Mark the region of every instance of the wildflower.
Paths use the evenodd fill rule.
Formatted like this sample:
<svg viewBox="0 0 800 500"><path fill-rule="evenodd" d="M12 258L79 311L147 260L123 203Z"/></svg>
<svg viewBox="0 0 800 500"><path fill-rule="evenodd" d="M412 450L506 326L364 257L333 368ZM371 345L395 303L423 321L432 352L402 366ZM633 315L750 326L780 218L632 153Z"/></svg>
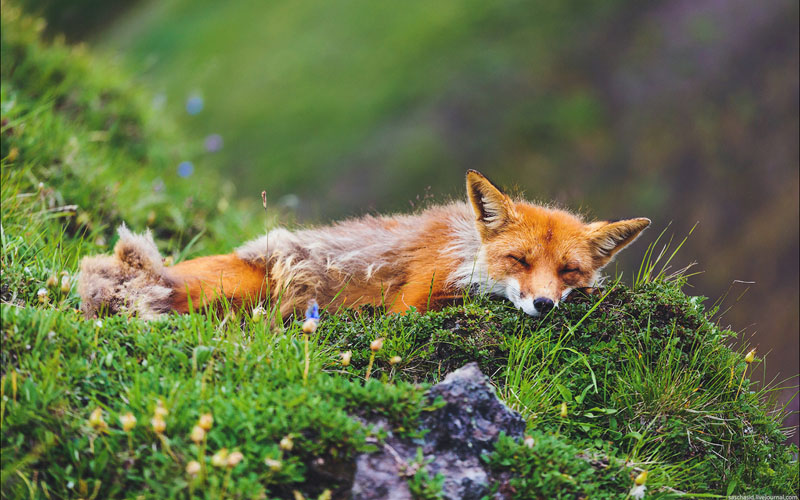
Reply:
<svg viewBox="0 0 800 500"><path fill-rule="evenodd" d="M55 275L51 275L46 281L46 285L48 288L52 288L56 286L58 282L57 278Z"/></svg>
<svg viewBox="0 0 800 500"><path fill-rule="evenodd" d="M119 419L121 425L124 431L127 432L131 431L136 425L137 421L136 417L130 412L120 416Z"/></svg>
<svg viewBox="0 0 800 500"><path fill-rule="evenodd" d="M165 431L166 427L166 423L164 419L156 414L151 420L151 424L153 431L157 434L161 434Z"/></svg>
<svg viewBox="0 0 800 500"><path fill-rule="evenodd" d="M158 417L163 418L167 416L169 412L163 405L163 401L159 399L157 403L157 405L154 411L154 415Z"/></svg>
<svg viewBox="0 0 800 500"><path fill-rule="evenodd" d="M96 320L94 324L97 329L102 328L103 324L104 323L100 320Z"/></svg>
<svg viewBox="0 0 800 500"><path fill-rule="evenodd" d="M342 364L342 366L346 367L350 365L350 363L352 356L352 351L341 352Z"/></svg>
<svg viewBox="0 0 800 500"><path fill-rule="evenodd" d="M303 381L305 385L307 382L310 365L309 346L309 341L308 336L316 331L319 318L319 308L316 301L311 300L305 314L305 322L303 323L302 330L305 335L304 338L304 352L305 364L303 374ZM262 192L262 196L266 205L265 193Z"/></svg>
<svg viewBox="0 0 800 500"><path fill-rule="evenodd" d="M211 463L216 467L227 467L228 452L227 448L222 448L212 456Z"/></svg>
<svg viewBox="0 0 800 500"><path fill-rule="evenodd" d="M383 339L379 337L372 341L370 345L371 353L366 372L365 377L366 380L369 380L371 373L376 354L383 346Z"/></svg>
<svg viewBox="0 0 800 500"><path fill-rule="evenodd" d="M316 301L312 300L306 310L305 315L305 320L303 324L302 329L304 334L311 334L315 332L317 327L318 322L320 317L319 311L319 307Z"/></svg>
<svg viewBox="0 0 800 500"><path fill-rule="evenodd" d="M533 437L529 436L525 436L524 441L524 443L527 447L532 448L534 447L535 443Z"/></svg>
<svg viewBox="0 0 800 500"><path fill-rule="evenodd" d="M189 96L186 101L185 106L186 111L190 115L195 115L199 113L203 110L204 104L203 97L196 93Z"/></svg>
<svg viewBox="0 0 800 500"><path fill-rule="evenodd" d="M194 170L194 164L190 161L182 161L178 166L178 175L183 178L187 178L191 176Z"/></svg>
<svg viewBox="0 0 800 500"><path fill-rule="evenodd" d="M255 322L261 322L263 319L265 315L266 311L260 304L252 310L252 320Z"/></svg>
<svg viewBox="0 0 800 500"><path fill-rule="evenodd" d="M212 426L213 422L213 417L211 413L206 413L201 415L198 421L197 425L206 431L210 430Z"/></svg>
<svg viewBox="0 0 800 500"><path fill-rule="evenodd" d="M106 428L106 424L103 418L102 408L96 408L90 415L89 419L89 423L93 428L101 430Z"/></svg>
<svg viewBox="0 0 800 500"><path fill-rule="evenodd" d="M45 288L40 288L37 292L38 299L40 303L44 304L48 302L49 301L48 290Z"/></svg>
<svg viewBox="0 0 800 500"><path fill-rule="evenodd" d="M293 448L293 441L291 435L288 435L281 439L281 440L279 445L281 450L287 451L291 451Z"/></svg>
<svg viewBox="0 0 800 500"><path fill-rule="evenodd" d="M274 459L267 457L264 461L267 466L269 467L270 471L275 472L279 472L282 468L282 463L280 460Z"/></svg>
<svg viewBox="0 0 800 500"><path fill-rule="evenodd" d="M562 418L566 418L568 415L567 404L566 402L562 402L560 411L560 415Z"/></svg>
<svg viewBox="0 0 800 500"><path fill-rule="evenodd" d="M645 496L646 487L645 485L647 478L648 474L647 470L643 470L642 472L637 475L634 481L634 487L630 491L630 496L635 499L640 500Z"/></svg>
<svg viewBox="0 0 800 500"><path fill-rule="evenodd" d="M237 451L232 452L227 458L227 467L232 468L239 464L243 460L244 456L241 452Z"/></svg>
<svg viewBox="0 0 800 500"><path fill-rule="evenodd" d="M319 320L320 316L319 307L316 301L312 300L309 305L305 313L305 319Z"/></svg>
<svg viewBox="0 0 800 500"><path fill-rule="evenodd" d="M646 489L646 485L635 485L630 491L630 497L636 500L640 500L644 498Z"/></svg>
<svg viewBox="0 0 800 500"><path fill-rule="evenodd" d="M737 390L736 396L737 400L747 371L748 366L755 360L756 349L754 348L747 353L745 357L746 366L741 378ZM732 369L733 371L733 366Z"/></svg>
<svg viewBox="0 0 800 500"><path fill-rule="evenodd" d="M195 425L191 432L190 437L193 442L197 444L201 443L205 438L206 433L204 429L198 425Z"/></svg>
<svg viewBox="0 0 800 500"><path fill-rule="evenodd" d="M223 146L223 140L220 134L212 134L207 136L204 140L204 146L206 151L211 153L219 151Z"/></svg>
<svg viewBox="0 0 800 500"><path fill-rule="evenodd" d="M174 257L171 255L165 257L163 262L164 266L168 267L173 265L174 263Z"/></svg>
<svg viewBox="0 0 800 500"><path fill-rule="evenodd" d="M313 319L308 319L303 322L302 330L304 334L311 334L315 332L317 328L317 321Z"/></svg>
<svg viewBox="0 0 800 500"><path fill-rule="evenodd" d="M62 293L68 293L71 289L71 285L69 276L68 275L66 276L62 276L61 281L60 289Z"/></svg>
<svg viewBox="0 0 800 500"><path fill-rule="evenodd" d="M198 461L194 460L192 460L187 464L186 469L185 468L187 474L191 476L196 476L201 470L201 465Z"/></svg>
<svg viewBox="0 0 800 500"><path fill-rule="evenodd" d="M389 361L390 365L394 366L402 361L402 357L398 356L392 356Z"/></svg>

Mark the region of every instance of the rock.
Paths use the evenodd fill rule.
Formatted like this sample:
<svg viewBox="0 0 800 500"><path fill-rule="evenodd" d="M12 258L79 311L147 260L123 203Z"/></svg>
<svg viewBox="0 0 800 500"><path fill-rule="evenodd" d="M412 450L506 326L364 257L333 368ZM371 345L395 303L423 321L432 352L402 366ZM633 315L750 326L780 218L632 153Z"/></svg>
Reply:
<svg viewBox="0 0 800 500"><path fill-rule="evenodd" d="M421 427L429 430L419 442L404 441L390 435L378 452L360 455L356 461L356 469L351 494L355 500L381 499L404 500L412 498L407 481L420 467L417 458L417 449L421 448L426 469L431 479L440 473L444 476L443 499L479 499L488 493L492 478L480 459L481 454L490 452L501 431L518 439L524 435L525 420L499 400L487 377L480 372L476 363L471 363L447 375L445 380L431 388L427 396L431 402L440 396L445 402L444 406L422 416Z"/></svg>

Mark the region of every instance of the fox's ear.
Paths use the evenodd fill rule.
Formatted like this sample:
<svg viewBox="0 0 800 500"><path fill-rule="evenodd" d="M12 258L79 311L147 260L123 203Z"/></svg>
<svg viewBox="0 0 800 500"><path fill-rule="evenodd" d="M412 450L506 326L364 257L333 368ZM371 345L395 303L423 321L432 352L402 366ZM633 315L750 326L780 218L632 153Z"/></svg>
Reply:
<svg viewBox="0 0 800 500"><path fill-rule="evenodd" d="M599 262L601 268L610 262L614 255L636 239L651 223L650 219L644 218L635 218L611 222L596 222L589 225L590 232L589 237L595 259Z"/></svg>
<svg viewBox="0 0 800 500"><path fill-rule="evenodd" d="M509 197L505 194L480 173L474 170L469 170L467 174L467 193L476 216L476 224L482 239L486 239L498 233L510 222L514 215L513 204Z"/></svg>

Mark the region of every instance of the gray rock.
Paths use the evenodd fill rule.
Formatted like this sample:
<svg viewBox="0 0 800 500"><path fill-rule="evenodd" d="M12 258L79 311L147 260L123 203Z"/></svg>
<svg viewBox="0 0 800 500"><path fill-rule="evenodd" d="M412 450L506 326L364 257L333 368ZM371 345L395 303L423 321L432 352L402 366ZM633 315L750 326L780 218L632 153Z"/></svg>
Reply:
<svg viewBox="0 0 800 500"><path fill-rule="evenodd" d="M501 431L520 439L523 435L526 423L519 414L511 410L498 399L488 378L481 373L476 363L471 363L451 373L440 383L432 387L427 396L430 402L440 396L445 402L444 406L422 416L421 427L428 430L424 438L416 442L404 441L390 435L378 452L360 455L356 461L356 470L351 493L354 500L384 499L403 500L412 498L406 481L418 470L417 449L421 447L428 474L433 477L440 472L444 477L443 499L479 499L488 493L491 480L490 472L484 468L479 455L491 451Z"/></svg>

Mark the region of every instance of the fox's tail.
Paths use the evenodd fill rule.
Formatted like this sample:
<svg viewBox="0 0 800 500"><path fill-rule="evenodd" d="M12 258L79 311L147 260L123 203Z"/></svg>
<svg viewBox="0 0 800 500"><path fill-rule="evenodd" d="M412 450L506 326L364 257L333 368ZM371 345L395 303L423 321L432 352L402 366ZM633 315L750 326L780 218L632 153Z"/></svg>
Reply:
<svg viewBox="0 0 800 500"><path fill-rule="evenodd" d="M82 300L82 311L88 317L95 317L106 314L129 313L148 319L173 311L183 313L210 305L223 298L238 306L264 299L267 292L265 268L254 265L232 254L203 257L183 262L172 267L165 267L150 232L138 235L131 232L123 225L118 229L119 239L112 255L102 255L84 258L81 264L78 290Z"/></svg>

